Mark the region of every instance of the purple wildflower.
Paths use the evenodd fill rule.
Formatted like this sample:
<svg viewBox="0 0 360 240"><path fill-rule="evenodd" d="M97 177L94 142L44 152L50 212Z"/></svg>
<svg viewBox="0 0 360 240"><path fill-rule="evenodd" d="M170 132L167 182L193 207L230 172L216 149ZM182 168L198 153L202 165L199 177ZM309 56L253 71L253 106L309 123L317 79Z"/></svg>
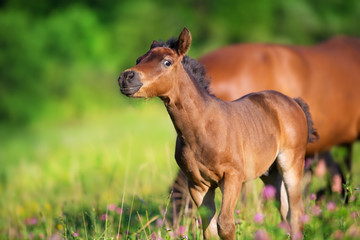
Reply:
<svg viewBox="0 0 360 240"><path fill-rule="evenodd" d="M315 205L312 210L312 214L316 216L320 216L322 212L321 208L319 206Z"/></svg>
<svg viewBox="0 0 360 240"><path fill-rule="evenodd" d="M335 239L343 239L344 238L343 233L341 230L338 230L334 232L333 237Z"/></svg>
<svg viewBox="0 0 360 240"><path fill-rule="evenodd" d="M178 230L178 232L177 230L178 235L184 235L185 233L185 227L181 225Z"/></svg>
<svg viewBox="0 0 360 240"><path fill-rule="evenodd" d="M254 216L254 222L257 223L261 223L264 219L264 215L260 213L256 213Z"/></svg>
<svg viewBox="0 0 360 240"><path fill-rule="evenodd" d="M114 204L109 204L108 207L109 212L110 211L114 211L116 209L116 205Z"/></svg>
<svg viewBox="0 0 360 240"><path fill-rule="evenodd" d="M159 228L163 226L163 220L160 218L156 220L156 224L157 228Z"/></svg>
<svg viewBox="0 0 360 240"><path fill-rule="evenodd" d="M128 230L126 230L125 233L125 235L129 235L130 231Z"/></svg>
<svg viewBox="0 0 360 240"><path fill-rule="evenodd" d="M308 215L304 214L305 215L302 215L300 220L302 221L300 222L307 223L310 221L310 217Z"/></svg>
<svg viewBox="0 0 360 240"><path fill-rule="evenodd" d="M176 231L174 231L172 235L174 236L172 237L178 238L176 237L180 237L182 238L185 234L186 230L184 226L180 226Z"/></svg>
<svg viewBox="0 0 360 240"><path fill-rule="evenodd" d="M154 240L158 239L157 238L156 233L152 233L151 235L151 239Z"/></svg>
<svg viewBox="0 0 360 240"><path fill-rule="evenodd" d="M198 220L199 225L201 226L202 225L202 221L200 217Z"/></svg>
<svg viewBox="0 0 360 240"><path fill-rule="evenodd" d="M74 237L78 237L78 235L75 231L73 234Z"/></svg>
<svg viewBox="0 0 360 240"><path fill-rule="evenodd" d="M240 214L240 210L236 210L235 212L237 215Z"/></svg>
<svg viewBox="0 0 360 240"><path fill-rule="evenodd" d="M239 219L236 221L236 224L240 224L242 221L243 220Z"/></svg>
<svg viewBox="0 0 360 240"><path fill-rule="evenodd" d="M123 209L119 207L115 209L117 210L116 211L118 214L122 214L123 213Z"/></svg>
<svg viewBox="0 0 360 240"><path fill-rule="evenodd" d="M317 197L313 192L310 196L310 199L313 200L313 201L317 199Z"/></svg>
<svg viewBox="0 0 360 240"><path fill-rule="evenodd" d="M36 225L38 221L37 218L33 217L31 218L30 218L26 220L26 224L31 225Z"/></svg>
<svg viewBox="0 0 360 240"><path fill-rule="evenodd" d="M327 210L331 212L332 212L336 209L336 205L335 202L331 202L333 201L329 202L328 202L326 206Z"/></svg>
<svg viewBox="0 0 360 240"><path fill-rule="evenodd" d="M268 234L265 230L260 230L256 231L254 236L254 240L270 240L270 238Z"/></svg>
<svg viewBox="0 0 360 240"><path fill-rule="evenodd" d="M290 226L287 222L283 221L279 223L278 226L279 228L284 229L286 232L290 232Z"/></svg>
<svg viewBox="0 0 360 240"><path fill-rule="evenodd" d="M100 217L101 222L102 221L106 221L108 219L108 215L106 214L102 214Z"/></svg>
<svg viewBox="0 0 360 240"><path fill-rule="evenodd" d="M357 213L355 212L351 212L350 215L351 218L354 219L357 217Z"/></svg>
<svg viewBox="0 0 360 240"><path fill-rule="evenodd" d="M263 190L263 195L264 199L269 200L275 198L276 192L276 188L274 186L270 185L266 185Z"/></svg>

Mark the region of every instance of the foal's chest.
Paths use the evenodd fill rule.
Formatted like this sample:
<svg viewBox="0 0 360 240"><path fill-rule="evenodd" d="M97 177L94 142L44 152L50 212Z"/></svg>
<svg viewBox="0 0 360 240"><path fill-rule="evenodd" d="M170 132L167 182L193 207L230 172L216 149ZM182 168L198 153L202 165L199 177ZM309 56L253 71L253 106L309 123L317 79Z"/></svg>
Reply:
<svg viewBox="0 0 360 240"><path fill-rule="evenodd" d="M219 156L219 152L215 149L209 146L204 146L200 147L195 145L191 146L182 142L178 140L176 146L175 158L179 166L182 170L192 182L199 185L204 184L208 186L216 186L221 179L223 174L219 165L219 160L224 158L224 156Z"/></svg>

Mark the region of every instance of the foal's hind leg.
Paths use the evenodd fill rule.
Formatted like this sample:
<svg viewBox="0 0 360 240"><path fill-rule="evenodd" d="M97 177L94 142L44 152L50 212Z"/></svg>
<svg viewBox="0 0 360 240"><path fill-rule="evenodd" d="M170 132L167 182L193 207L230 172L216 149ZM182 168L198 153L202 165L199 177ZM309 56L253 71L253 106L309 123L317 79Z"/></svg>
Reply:
<svg viewBox="0 0 360 240"><path fill-rule="evenodd" d="M301 219L304 214L304 209L302 199L302 178L304 165L305 161L304 154L299 154L294 150L288 150L279 154L277 163L278 161L279 170L282 175L288 194L290 211L290 218L291 234L294 239L302 239L302 234L304 227L304 225ZM304 151L297 151L300 152L306 152Z"/></svg>
<svg viewBox="0 0 360 240"><path fill-rule="evenodd" d="M180 169L176 178L171 187L172 195L171 193L172 211L172 223L173 227L177 227L180 219L180 214L182 214L187 217L192 215L194 211L194 205L191 199L191 197L189 193L188 180L186 176L181 169Z"/></svg>
<svg viewBox="0 0 360 240"><path fill-rule="evenodd" d="M274 164L269 170L269 174L267 175L263 175L259 178L263 181L265 185L272 185L276 190L276 200L280 202L280 206L279 210L283 221L287 222L288 220L289 214L289 208L288 197L286 189L282 178L276 165Z"/></svg>

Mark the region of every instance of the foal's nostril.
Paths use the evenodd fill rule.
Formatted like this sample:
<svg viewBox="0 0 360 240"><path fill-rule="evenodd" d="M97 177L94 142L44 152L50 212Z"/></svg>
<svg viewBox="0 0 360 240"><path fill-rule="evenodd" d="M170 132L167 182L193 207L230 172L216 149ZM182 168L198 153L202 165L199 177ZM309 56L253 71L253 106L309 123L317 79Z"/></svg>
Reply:
<svg viewBox="0 0 360 240"><path fill-rule="evenodd" d="M129 80L133 79L135 75L136 74L132 71L128 71L130 72L127 72L126 79Z"/></svg>
<svg viewBox="0 0 360 240"><path fill-rule="evenodd" d="M126 71L128 72L124 72L123 75L124 80L129 80L127 81L132 80L135 76L135 72L133 71Z"/></svg>
<svg viewBox="0 0 360 240"><path fill-rule="evenodd" d="M127 72L123 72L120 76L118 80L119 85L123 87L124 87L128 84L133 80L135 76L135 72L133 71L125 71Z"/></svg>

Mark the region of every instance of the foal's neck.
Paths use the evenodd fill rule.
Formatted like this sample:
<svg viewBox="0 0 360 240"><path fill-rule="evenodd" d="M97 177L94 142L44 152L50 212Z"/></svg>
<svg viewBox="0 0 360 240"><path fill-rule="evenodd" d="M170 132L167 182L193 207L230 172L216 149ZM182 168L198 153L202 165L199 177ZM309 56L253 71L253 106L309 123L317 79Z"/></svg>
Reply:
<svg viewBox="0 0 360 240"><path fill-rule="evenodd" d="M201 131L201 125L207 120L204 116L208 106L212 102L213 98L195 82L195 80L190 77L185 70L178 74L177 83L174 87L172 91L167 96L162 99L173 122L175 128L178 134L179 135L187 139L198 138Z"/></svg>

